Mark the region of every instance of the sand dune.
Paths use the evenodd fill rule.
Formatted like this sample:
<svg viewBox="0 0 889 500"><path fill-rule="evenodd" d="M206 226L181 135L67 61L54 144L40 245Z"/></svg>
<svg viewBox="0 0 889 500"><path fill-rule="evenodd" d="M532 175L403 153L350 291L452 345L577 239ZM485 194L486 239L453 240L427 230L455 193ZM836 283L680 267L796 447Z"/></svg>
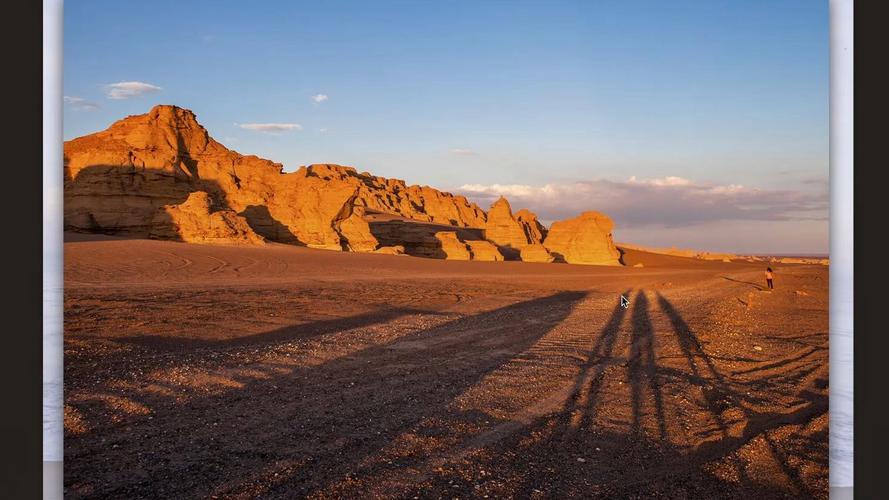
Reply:
<svg viewBox="0 0 889 500"><path fill-rule="evenodd" d="M205 245L68 234L65 246L65 484L67 497L179 498L481 497L638 497L827 498L827 266L776 266L776 291L762 291L762 263L707 261L624 249L625 267L436 260L405 256L334 252L272 243L263 246ZM631 299L627 310L618 305L621 293Z"/></svg>

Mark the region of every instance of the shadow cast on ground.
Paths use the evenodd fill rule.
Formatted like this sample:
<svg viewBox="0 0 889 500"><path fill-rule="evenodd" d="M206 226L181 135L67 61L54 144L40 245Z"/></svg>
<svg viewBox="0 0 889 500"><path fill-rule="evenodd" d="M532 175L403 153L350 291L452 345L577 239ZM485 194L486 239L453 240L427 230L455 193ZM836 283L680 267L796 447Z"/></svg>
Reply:
<svg viewBox="0 0 889 500"><path fill-rule="evenodd" d="M570 394L558 410L519 426L505 420L492 425L512 425L515 431L473 448L477 431L458 431L452 427L485 429L491 416L478 411L454 408L453 401L484 378L528 350L565 320L586 293L562 292L446 322L312 366L289 366L270 378L246 381L238 388L177 404L171 401L124 423L106 422L87 435L70 437L66 444L65 482L70 497L252 497L287 498L349 494L348 486L398 470L413 470L425 479L422 490L401 484L387 493L396 496L452 496L456 491L512 497L702 497L706 496L772 498L827 497L808 483L798 464L812 462L826 468L826 442L805 442L818 437L797 436L789 443L773 437L787 425L802 425L827 413L827 395L802 383L812 371L803 366L780 379L737 380L721 371L695 332L668 298L657 293L658 311L652 311L646 291L636 293L627 331L622 329L628 310L616 304L601 331L589 334L585 358L572 382ZM429 456L403 451L389 456L392 444L409 433L417 439L453 436L449 449L466 448L469 453L441 468L423 470ZM670 431L672 419L682 417L674 397L695 388L703 397L693 402L712 428L690 431L710 435L690 445ZM772 459L787 478L787 484L772 484L752 476L737 451L761 437ZM286 340L315 331L334 333L343 325L332 323L305 327L304 331L282 329L261 334L249 342ZM788 411L759 410L760 394L784 391L788 386L796 388ZM622 401L605 389L626 380L626 421L604 405ZM703 466L720 462L735 470L736 482L727 481ZM394 310L365 316L358 323L374 324L411 311ZM660 349L667 343L679 348L674 364L665 367ZM668 331L656 331L651 315L661 314ZM479 470L497 481L475 482ZM729 419L731 410L744 416L741 422ZM535 318L516 324L509 319Z"/></svg>
<svg viewBox="0 0 889 500"><path fill-rule="evenodd" d="M450 402L489 373L528 348L561 322L585 296L583 292L563 292L466 317L402 337L390 344L376 345L313 367L296 367L283 374L263 380L252 380L231 391L155 408L150 416L135 416L124 425L108 422L85 435L67 437L65 483L71 499L85 496L154 497L198 497L257 493L256 484L264 484L261 494L276 497L300 497L346 478L400 434L425 418L448 416ZM502 318L516 316L542 318L518 332L510 325L502 325Z"/></svg>
<svg viewBox="0 0 889 500"><path fill-rule="evenodd" d="M752 407L761 401L747 394L747 387L723 374L676 308L660 293L656 299L673 330L661 332L662 342L657 342L645 291L636 294L626 340L627 357L616 351L625 310L615 307L606 326L595 339L574 381L572 393L560 410L540 417L518 432L477 452L476 458L467 462L453 461L433 475L431 489L407 491L406 496L464 491L519 498L545 497L646 498L652 497L718 498L826 498L827 492L815 489L803 476L798 464L813 461L826 469L827 454L826 441L808 443L812 448L796 447L772 438L772 434L787 425L803 425L827 412L827 395L801 389L797 406L789 412L758 411ZM700 409L715 426L715 436L690 447L668 433L668 417L676 417L681 410L666 403L674 400L676 388L668 399L663 392L663 383L680 384L679 388L701 387L704 397ZM738 450L761 436L772 459L784 474L789 484L777 484L751 475L745 463L737 456ZM620 369L625 369L630 410L627 422L614 421L614 412L604 416L604 386L619 376ZM657 347L669 339L677 343L686 366L682 369L659 365ZM720 461L734 468L738 482L729 482L702 467ZM738 435L736 426L730 431L726 411L740 409L745 419ZM482 469L497 482L466 481ZM757 389L766 392L784 390L765 379ZM805 369L794 374L802 384Z"/></svg>

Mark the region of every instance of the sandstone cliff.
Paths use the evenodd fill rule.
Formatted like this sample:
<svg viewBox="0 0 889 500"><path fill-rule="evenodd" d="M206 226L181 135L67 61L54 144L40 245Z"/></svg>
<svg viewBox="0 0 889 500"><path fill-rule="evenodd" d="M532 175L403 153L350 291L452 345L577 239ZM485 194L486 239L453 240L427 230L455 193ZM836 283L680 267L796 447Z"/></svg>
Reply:
<svg viewBox="0 0 889 500"><path fill-rule="evenodd" d="M547 229L538 221L536 214L527 209L522 209L515 213L515 218L521 225L527 239L532 244L537 244L542 243L547 233Z"/></svg>
<svg viewBox="0 0 889 500"><path fill-rule="evenodd" d="M509 258L517 258L522 247L531 243L522 224L513 216L510 205L506 198L501 197L493 203L489 210L485 227L485 238L498 246L503 254Z"/></svg>
<svg viewBox="0 0 889 500"><path fill-rule="evenodd" d="M424 186L408 186L403 180L383 178L345 166L317 163L286 174L281 164L231 151L210 137L191 110L162 104L141 115L129 116L112 124L108 129L64 143L64 221L66 230L204 242L261 243L265 240L333 250L390 253L439 258L471 260L519 259L536 262L618 263L619 254L611 241L611 221L606 216L589 211L574 220L557 222L549 233L532 212L525 209L513 214L507 199L500 197L487 213L463 197Z"/></svg>
<svg viewBox="0 0 889 500"><path fill-rule="evenodd" d="M613 222L606 215L592 211L586 211L576 218L554 222L551 227L544 242L546 249L559 261L576 264L620 265L620 254L613 242L612 236Z"/></svg>
<svg viewBox="0 0 889 500"><path fill-rule="evenodd" d="M471 254L469 248L466 243L458 239L456 232L449 231L436 232L435 237L438 242L440 250L444 253L445 259L452 260L471 260Z"/></svg>
<svg viewBox="0 0 889 500"><path fill-rule="evenodd" d="M352 168L333 165L311 165L286 174L281 164L231 151L210 137L190 110L161 104L144 115L129 116L114 123L106 130L65 142L64 149L65 188L65 229L142 237L160 234L153 225L155 216L163 206L182 204L193 192L204 191L223 208L230 209L242 216L256 233L274 241L335 250L372 251L379 245L363 217L363 208L402 215L416 220L438 222L461 227L484 227L485 213L466 199L426 187L406 186L404 181L359 174Z"/></svg>
<svg viewBox="0 0 889 500"><path fill-rule="evenodd" d="M470 251L472 260L485 261L503 261L504 257L502 254L494 244L485 240L466 240L465 242Z"/></svg>
<svg viewBox="0 0 889 500"><path fill-rule="evenodd" d="M191 193L185 202L177 205L167 205L158 210L152 221L151 238L176 240L194 243L227 243L232 242L250 244L262 244L266 241L251 229L244 218L229 209L213 210L212 201L206 192L198 191Z"/></svg>
<svg viewBox="0 0 889 500"><path fill-rule="evenodd" d="M536 262L549 263L554 262L555 258L550 253L542 244L537 243L523 247L520 252L520 257L523 262Z"/></svg>

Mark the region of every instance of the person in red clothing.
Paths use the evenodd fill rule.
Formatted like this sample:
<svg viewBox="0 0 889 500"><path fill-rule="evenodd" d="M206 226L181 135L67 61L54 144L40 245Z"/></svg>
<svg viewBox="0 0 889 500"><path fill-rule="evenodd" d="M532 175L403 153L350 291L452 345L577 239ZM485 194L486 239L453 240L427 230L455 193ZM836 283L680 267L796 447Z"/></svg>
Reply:
<svg viewBox="0 0 889 500"><path fill-rule="evenodd" d="M767 269L765 273L768 289L771 290L774 288L773 285L773 273L771 267L767 267Z"/></svg>

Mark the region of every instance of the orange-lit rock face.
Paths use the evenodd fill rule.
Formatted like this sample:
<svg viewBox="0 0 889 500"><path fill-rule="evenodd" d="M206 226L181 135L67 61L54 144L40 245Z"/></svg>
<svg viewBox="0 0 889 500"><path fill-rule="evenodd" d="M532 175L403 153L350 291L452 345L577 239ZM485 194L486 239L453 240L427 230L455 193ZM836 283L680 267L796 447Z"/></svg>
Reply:
<svg viewBox="0 0 889 500"><path fill-rule="evenodd" d="M485 240L466 240L465 242L470 251L472 260L483 261L503 261L504 257L502 254L494 244Z"/></svg>
<svg viewBox="0 0 889 500"><path fill-rule="evenodd" d="M529 242L533 244L537 244L542 243L546 235L547 230L538 220L536 214L527 209L522 209L515 213L515 218L521 225Z"/></svg>
<svg viewBox="0 0 889 500"><path fill-rule="evenodd" d="M283 165L253 156L245 156L228 149L210 137L190 110L161 104L144 115L130 116L114 123L106 130L66 142L64 146L65 166L65 225L67 229L144 237L152 234L154 217L162 207L184 203L192 192L204 191L223 208L232 210L244 218L255 232L269 240L337 250L371 251L379 246L357 207L462 227L484 227L486 213L464 198L427 187L406 186L404 181L357 173L353 168L334 165L311 165L290 173L283 173Z"/></svg>
<svg viewBox="0 0 889 500"><path fill-rule="evenodd" d="M559 261L577 264L620 265L620 255L612 240L613 223L609 217L598 212L588 211L575 218L554 222L547 235L543 246Z"/></svg>
<svg viewBox="0 0 889 500"><path fill-rule="evenodd" d="M265 239L254 232L243 217L238 215L230 209L213 210L212 201L206 192L198 191L191 193L185 202L177 205L167 205L158 210L152 221L150 237L154 238L176 240L193 243L228 243L265 244Z"/></svg>
<svg viewBox="0 0 889 500"><path fill-rule="evenodd" d="M488 214L465 198L424 186L407 186L403 180L381 178L343 165L317 164L301 167L296 172L284 173L282 164L232 151L210 137L190 110L162 104L141 115L129 116L112 124L108 129L64 143L65 194L64 221L67 230L209 242L254 242L266 240L326 249L369 252L383 246L402 246L408 254L428 257L485 260L518 259L540 262L555 260L576 263L617 264L619 255L611 240L611 219L590 211L575 219L555 223L549 234L528 209L514 213L504 197L493 204ZM369 223L376 216L401 217L401 221Z"/></svg>
<svg viewBox="0 0 889 500"><path fill-rule="evenodd" d="M540 243L528 245L522 248L520 252L520 257L523 262L536 262L549 263L554 262L554 258L546 248Z"/></svg>
<svg viewBox="0 0 889 500"><path fill-rule="evenodd" d="M435 237L439 243L441 252L444 254L444 258L448 260L471 260L471 254L467 244L458 239L456 232L446 231L436 232Z"/></svg>
<svg viewBox="0 0 889 500"><path fill-rule="evenodd" d="M499 247L517 250L531 242L528 238L522 225L513 215L509 203L504 197L500 197L490 208L487 217L487 222L485 228L485 239L494 243Z"/></svg>

